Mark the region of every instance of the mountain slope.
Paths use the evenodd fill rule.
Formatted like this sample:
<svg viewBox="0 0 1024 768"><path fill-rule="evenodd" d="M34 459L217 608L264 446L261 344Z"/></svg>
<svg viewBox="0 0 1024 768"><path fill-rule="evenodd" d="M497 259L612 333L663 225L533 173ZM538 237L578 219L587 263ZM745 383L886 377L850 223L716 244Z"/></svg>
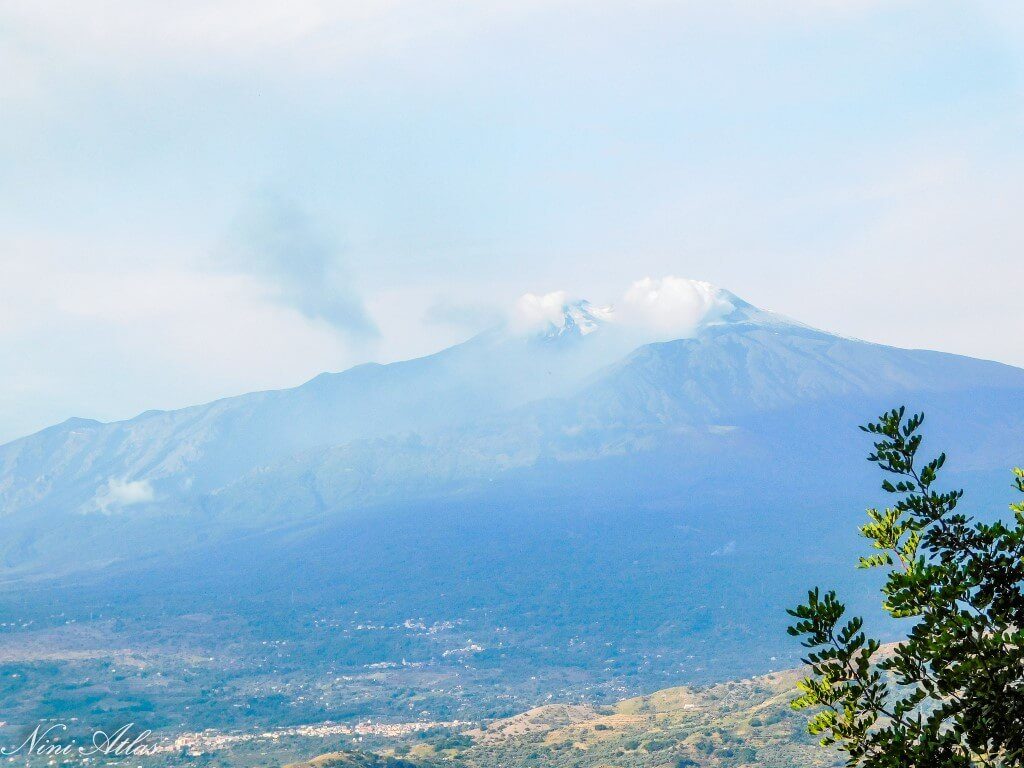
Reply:
<svg viewBox="0 0 1024 768"><path fill-rule="evenodd" d="M190 547L208 539L291 526L375 504L403 502L477 490L509 471L527 471L546 462L587 462L653 451L669 452L684 461L728 462L766 442L795 449L797 436L857 423L895 402L933 403L942 416L992 399L996 410L1024 394L1024 370L942 353L895 349L824 333L757 309L723 291L731 311L706 322L687 338L632 347L634 338L609 323L612 313L581 303L563 306L563 320L527 337L497 330L426 358L388 365L363 365L339 374L324 374L295 389L250 394L177 411L145 413L132 420L110 424L74 419L0 448L0 528L5 534L8 577L60 567L69 570ZM981 408L965 437L975 443L975 463L993 468L1020 447L1011 420ZM45 529L59 526L91 544L86 552L46 538Z"/></svg>
<svg viewBox="0 0 1024 768"><path fill-rule="evenodd" d="M1012 404L1024 391L1024 371L1004 365L933 352L902 350L850 340L810 330L742 323L709 328L695 338L645 345L585 381L571 396L539 400L460 427L350 442L292 456L243 476L216 493L220 510L260 509L278 519L290 509L338 510L367 503L471 490L510 470L524 470L544 462L583 462L654 451L681 454L681 461L727 462L768 442L792 451L816 432L829 437L835 427L850 428L893 404L908 402L934 405L939 423L955 427L946 417L972 412L981 423L976 430L963 423L956 439L971 442L975 463L996 467L1013 461L1022 445ZM1003 444L993 439L997 433L1007 440Z"/></svg>
<svg viewBox="0 0 1024 768"><path fill-rule="evenodd" d="M900 403L927 411L925 452L948 452L943 485L967 488L963 509L985 516L1005 507L1009 468L1024 458L1024 370L951 355L891 348L827 334L758 310L726 294L729 311L716 312L678 339L653 341L610 317L584 335L571 313L526 335L499 330L422 360L325 375L293 390L251 395L109 425L74 420L0 448L0 610L21 618L5 641L33 643L36 623L65 639L68 621L113 648L131 648L143 637L159 646L180 634L201 651L210 684L189 693L190 716L283 724L346 716L397 716L414 699L444 718L524 709L548 696L589 695L600 701L676 683L705 683L755 674L799 658L785 631L786 611L814 583L840 588L853 609L878 621L877 590L853 565L864 547L856 532L866 506L883 504L876 470L863 460L871 445L855 426ZM168 721L181 722L183 688L145 687L146 706ZM65 678L9 678L23 698ZM280 698L279 674L309 693L300 701ZM81 675L97 687L105 668L89 668ZM895 627L880 621L877 634L892 637Z"/></svg>

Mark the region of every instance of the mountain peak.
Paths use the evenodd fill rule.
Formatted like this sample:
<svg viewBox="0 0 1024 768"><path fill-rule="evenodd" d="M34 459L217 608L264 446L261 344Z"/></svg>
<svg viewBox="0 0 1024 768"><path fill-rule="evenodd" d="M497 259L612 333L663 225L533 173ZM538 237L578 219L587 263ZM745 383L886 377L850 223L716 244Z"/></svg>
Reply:
<svg viewBox="0 0 1024 768"><path fill-rule="evenodd" d="M660 278L646 278L636 281L615 305L596 305L588 301L574 298L566 291L557 291L545 294L523 294L516 304L509 326L516 334L550 341L566 337L579 338L588 335L611 323L637 343L684 338L699 334L706 329L725 326L800 326L793 320L758 308L726 290L707 282L673 276Z"/></svg>
<svg viewBox="0 0 1024 768"><path fill-rule="evenodd" d="M516 304L512 325L515 330L547 340L565 337L580 337L589 335L614 318L611 306L597 306L586 300L571 299L566 291L557 291L542 295L525 293Z"/></svg>
<svg viewBox="0 0 1024 768"><path fill-rule="evenodd" d="M550 321L542 334L543 338L557 338L565 336L585 336L597 330L604 324L613 319L614 311L611 306L603 307L596 306L585 300L565 303L561 309L561 317Z"/></svg>
<svg viewBox="0 0 1024 768"><path fill-rule="evenodd" d="M729 291L705 281L670 276L660 278L644 278L633 283L616 308L615 320L621 325L631 330L635 338L646 338L652 341L663 341L697 336L710 329L720 329L724 327L807 327L786 317L756 307Z"/></svg>

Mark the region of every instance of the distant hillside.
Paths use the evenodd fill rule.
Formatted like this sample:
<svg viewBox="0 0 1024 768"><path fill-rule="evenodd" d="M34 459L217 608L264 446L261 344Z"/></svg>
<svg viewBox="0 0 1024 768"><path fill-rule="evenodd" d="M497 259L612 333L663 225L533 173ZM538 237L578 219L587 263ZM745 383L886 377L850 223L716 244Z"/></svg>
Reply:
<svg viewBox="0 0 1024 768"><path fill-rule="evenodd" d="M602 707L581 705L552 704L489 723L483 728L466 732L472 743L455 747L447 746L442 738L404 745L398 751L407 759L474 768L679 768L686 766L716 768L830 768L844 764L837 752L823 749L805 731L807 715L792 712L789 705L799 672L792 670L702 689L672 688ZM330 768L347 765L337 753L293 765L289 768Z"/></svg>

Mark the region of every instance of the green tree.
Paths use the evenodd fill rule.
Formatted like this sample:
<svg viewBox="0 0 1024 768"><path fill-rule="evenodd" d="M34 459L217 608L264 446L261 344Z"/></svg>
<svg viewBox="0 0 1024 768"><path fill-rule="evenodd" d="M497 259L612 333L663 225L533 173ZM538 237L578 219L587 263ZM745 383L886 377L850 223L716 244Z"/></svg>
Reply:
<svg viewBox="0 0 1024 768"><path fill-rule="evenodd" d="M805 660L812 674L799 684L800 695L793 702L794 709L817 709L808 730L848 754L848 765L869 768L931 768L1024 766L1024 503L1010 504L1014 522L980 522L956 510L963 492L935 490L945 454L924 463L918 459L924 414L907 417L902 407L861 428L875 437L874 451L868 458L886 473L882 488L897 498L884 512L868 509L869 522L859 529L876 550L859 561L860 568L887 568L883 605L888 614L910 623L906 639L887 649L865 635L862 618L844 619L845 608L833 592L809 591L807 603L788 611L797 620L788 630L811 650ZM1016 488L1024 493L1024 470L1014 469Z"/></svg>

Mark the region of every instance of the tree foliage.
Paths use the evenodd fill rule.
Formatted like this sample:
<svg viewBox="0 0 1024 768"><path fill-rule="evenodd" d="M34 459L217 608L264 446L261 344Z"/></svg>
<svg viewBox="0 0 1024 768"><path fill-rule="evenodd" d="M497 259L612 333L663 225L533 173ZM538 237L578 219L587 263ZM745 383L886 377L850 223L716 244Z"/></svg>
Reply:
<svg viewBox="0 0 1024 768"><path fill-rule="evenodd" d="M868 510L869 521L859 530L873 544L873 554L860 559L860 568L887 568L883 605L888 614L911 623L907 637L890 650L865 634L861 617L844 619L845 609L834 592L809 591L807 602L788 612L797 620L788 630L811 650L805 660L812 674L800 683L794 709L816 709L808 730L848 754L848 765L869 768L927 768L1024 766L1024 502L1012 503L1013 522L981 522L956 510L963 492L936 490L945 455L923 462L918 458L924 414L908 416L902 407L861 428L875 437L874 450L868 458L884 471L883 489L897 498L885 511ZM1024 470L1014 469L1016 488L1024 493Z"/></svg>

